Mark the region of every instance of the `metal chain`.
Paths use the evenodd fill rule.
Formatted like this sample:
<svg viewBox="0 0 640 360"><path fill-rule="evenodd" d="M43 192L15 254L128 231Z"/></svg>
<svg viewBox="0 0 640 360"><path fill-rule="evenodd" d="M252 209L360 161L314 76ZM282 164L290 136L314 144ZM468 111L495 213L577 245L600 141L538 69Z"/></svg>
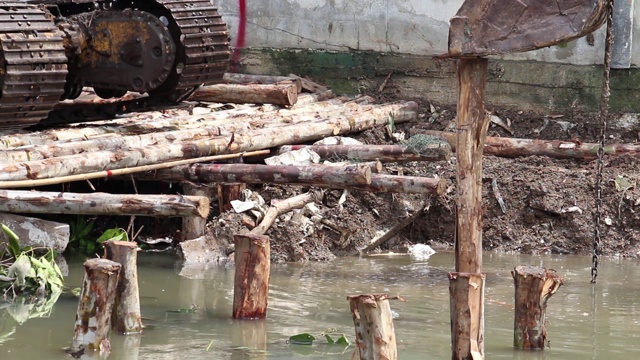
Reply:
<svg viewBox="0 0 640 360"><path fill-rule="evenodd" d="M607 25L605 45L604 68L603 80L601 97L599 107L599 115L601 126L598 153L595 189L596 189L596 197L594 219L594 229L593 250L591 274L591 283L595 284L598 273L598 265L601 248L601 237L600 226L602 211L602 180L604 151L608 112L609 104L610 90L611 51L613 40L613 16L614 0L609 0L608 4Z"/></svg>

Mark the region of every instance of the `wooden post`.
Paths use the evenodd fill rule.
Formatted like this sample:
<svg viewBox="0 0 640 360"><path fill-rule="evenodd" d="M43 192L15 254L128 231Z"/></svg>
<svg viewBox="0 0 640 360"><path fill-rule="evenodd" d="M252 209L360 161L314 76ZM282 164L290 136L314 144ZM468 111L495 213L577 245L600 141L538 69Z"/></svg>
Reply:
<svg viewBox="0 0 640 360"><path fill-rule="evenodd" d="M119 333L124 334L133 334L142 332L142 328L139 293L137 269L137 255L138 247L135 242L119 241L108 241L104 243L106 250L106 257L110 260L117 262L122 266L119 277L115 302L115 307L112 316L112 328Z"/></svg>
<svg viewBox="0 0 640 360"><path fill-rule="evenodd" d="M71 349L71 353L78 353L82 351L106 351L111 347L107 338L110 330L111 315L115 299L117 283L121 265L110 260L95 258L85 261L84 265L85 271L80 298L78 305L73 339Z"/></svg>
<svg viewBox="0 0 640 360"><path fill-rule="evenodd" d="M190 240L198 238L205 235L206 224L208 219L206 218L195 216L182 217L182 240ZM200 185L184 182L182 184L183 195L205 197L210 199L213 194L213 191L211 187L206 185Z"/></svg>
<svg viewBox="0 0 640 360"><path fill-rule="evenodd" d="M366 360L381 359L394 360L398 360L395 335L392 315L388 299L391 299L385 294L364 294L360 295L352 295L347 297L349 302L356 333L356 349L360 360Z"/></svg>
<svg viewBox="0 0 640 360"><path fill-rule="evenodd" d="M484 296L485 274L455 273L449 273L450 286L449 287L450 296L452 343L452 359L456 360L461 359L475 360L484 359Z"/></svg>
<svg viewBox="0 0 640 360"><path fill-rule="evenodd" d="M564 279L556 274L555 270L547 269L539 267L527 266L517 266L511 273L513 277L515 285L515 307L514 330L514 347L523 350L543 350L548 344L546 328L546 309L548 299L564 284Z"/></svg>
<svg viewBox="0 0 640 360"><path fill-rule="evenodd" d="M267 309L270 267L270 240L268 236L252 234L245 234L241 235L234 235L235 251L235 278L234 287L233 318L238 319L260 319L265 318Z"/></svg>
<svg viewBox="0 0 640 360"><path fill-rule="evenodd" d="M452 347L452 360L474 360L484 357L484 292L484 277L482 269L482 155L489 121L485 113L485 91L488 60L483 58L464 58L458 60L457 74L459 95L457 109L457 136L456 154L458 166L457 173L457 205L455 252L455 272L450 274Z"/></svg>
<svg viewBox="0 0 640 360"><path fill-rule="evenodd" d="M219 208L220 214L232 209L231 201L240 199L242 191L246 189L246 183L222 183L217 185Z"/></svg>

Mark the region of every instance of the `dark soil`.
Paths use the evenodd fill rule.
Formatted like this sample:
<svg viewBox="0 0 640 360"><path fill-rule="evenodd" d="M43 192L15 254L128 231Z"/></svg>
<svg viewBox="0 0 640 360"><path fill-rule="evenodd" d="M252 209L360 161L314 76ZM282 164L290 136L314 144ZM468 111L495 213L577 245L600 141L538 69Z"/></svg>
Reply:
<svg viewBox="0 0 640 360"><path fill-rule="evenodd" d="M483 246L486 250L525 253L589 254L593 249L596 161L559 160L543 157L525 157L513 159L485 156L483 160L483 196L484 218ZM331 190L326 192L323 204L317 204L324 219L339 229L312 222L310 227L289 219L292 215L284 216L267 233L272 239L272 260L278 261L328 260L336 256L356 253L378 235L425 205L429 206L428 211L383 245L382 250L402 251L409 244L426 243L437 249L452 248L454 239L456 163L454 155L451 160L438 162L385 164L386 173L445 178L449 184L448 193L440 197L403 194L372 193L357 191L349 192L344 203L337 204L343 190ZM603 178L601 230L602 234L602 252L608 256L640 257L640 190L635 186L640 174L640 160L630 156L605 157ZM568 140L598 143L600 129L595 115L578 114L542 114L499 109L489 109L506 123L509 118L512 134L499 126L490 127L489 136ZM416 122L399 125L399 129L409 136L410 129L415 127L438 130L451 130L455 128L454 110L422 103L423 112ZM267 200L286 198L307 190L301 187L277 186L261 186L252 188ZM382 144L393 143L381 128L352 136L368 144ZM606 138L608 142L636 142L637 131L617 132ZM248 231L238 219L242 215L226 213L224 224L235 224L233 231ZM498 198L504 201L504 209L499 205ZM213 229L219 219L213 219Z"/></svg>

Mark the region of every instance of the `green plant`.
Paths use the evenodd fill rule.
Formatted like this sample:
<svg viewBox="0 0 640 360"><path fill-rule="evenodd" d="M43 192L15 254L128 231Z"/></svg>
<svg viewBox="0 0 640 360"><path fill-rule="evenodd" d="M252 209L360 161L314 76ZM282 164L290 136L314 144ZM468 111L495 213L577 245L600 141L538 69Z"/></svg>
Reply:
<svg viewBox="0 0 640 360"><path fill-rule="evenodd" d="M76 249L80 252L86 254L91 254L95 252L97 248L96 242L94 238L90 237L90 234L94 227L95 219L89 219L84 216L77 215L69 222L70 230L69 246Z"/></svg>

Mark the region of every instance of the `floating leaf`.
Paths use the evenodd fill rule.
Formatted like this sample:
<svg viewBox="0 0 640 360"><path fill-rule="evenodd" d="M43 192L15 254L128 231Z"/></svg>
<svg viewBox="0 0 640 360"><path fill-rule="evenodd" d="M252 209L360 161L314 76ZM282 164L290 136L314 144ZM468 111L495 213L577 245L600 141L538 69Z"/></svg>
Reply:
<svg viewBox="0 0 640 360"><path fill-rule="evenodd" d="M328 340L326 341L330 344L334 344L336 342L331 338L332 337L328 335L330 334L324 334L324 338Z"/></svg>
<svg viewBox="0 0 640 360"><path fill-rule="evenodd" d="M301 333L303 334L294 335L289 338L289 342L292 344L303 345L312 345L312 344L315 339L315 337L308 333Z"/></svg>
<svg viewBox="0 0 640 360"><path fill-rule="evenodd" d="M350 341L348 340L344 334L342 334L342 336L336 340L336 344L339 344L350 345Z"/></svg>
<svg viewBox="0 0 640 360"><path fill-rule="evenodd" d="M103 242L112 240L115 241L124 241L128 239L126 231L122 229L118 228L112 228L114 229L109 229L104 232L96 241L99 243L103 243Z"/></svg>

